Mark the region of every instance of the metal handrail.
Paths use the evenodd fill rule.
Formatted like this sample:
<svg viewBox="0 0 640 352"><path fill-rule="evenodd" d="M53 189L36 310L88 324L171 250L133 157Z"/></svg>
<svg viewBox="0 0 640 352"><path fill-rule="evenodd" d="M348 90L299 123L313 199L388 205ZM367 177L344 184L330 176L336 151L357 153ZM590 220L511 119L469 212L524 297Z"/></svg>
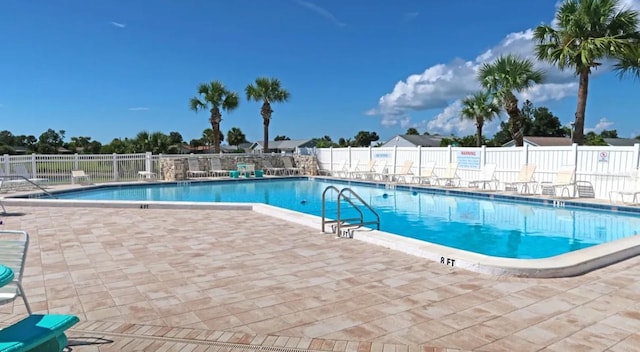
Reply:
<svg viewBox="0 0 640 352"><path fill-rule="evenodd" d="M28 179L27 177L19 175L0 175L0 179L6 179L10 181L13 180L17 179L21 179L29 183L40 190L47 195L52 198L57 199L57 197L53 194L47 191L42 187L38 184Z"/></svg>
<svg viewBox="0 0 640 352"><path fill-rule="evenodd" d="M375 224L378 231L380 228L380 218L378 213L354 191L349 188L344 188L341 190L331 185L326 187L322 194L322 231L325 232L325 224L330 223L336 223L336 232L339 236L342 225L349 221L348 226L351 227L360 227L367 224ZM337 217L335 221L326 221L326 210L325 205L326 193L330 190L338 191L337 202ZM341 219L341 198L346 201L359 213L360 217L351 219ZM364 222L364 214L359 206L354 203L346 194L347 193L354 197L372 213L376 216L376 221L372 221ZM349 223L354 220L360 220L356 223Z"/></svg>

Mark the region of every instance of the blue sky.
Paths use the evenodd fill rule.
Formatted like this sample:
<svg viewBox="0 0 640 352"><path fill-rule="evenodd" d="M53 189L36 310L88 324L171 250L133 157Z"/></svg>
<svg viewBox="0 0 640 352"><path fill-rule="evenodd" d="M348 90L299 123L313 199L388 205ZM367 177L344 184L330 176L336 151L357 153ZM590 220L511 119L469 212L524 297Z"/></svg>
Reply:
<svg viewBox="0 0 640 352"><path fill-rule="evenodd" d="M242 96L240 108L223 114L222 131L238 126L250 141L262 140L262 120L259 114L260 104L244 100L244 87L260 76L277 77L291 94L290 102L275 105L269 136L285 135L295 140L329 135L336 142L340 137L352 138L360 131L374 131L384 141L414 126L418 131L462 136L475 133L473 124L459 119L459 100L479 89L474 74L479 65L504 53L532 56L531 28L553 20L557 0L518 1L515 7L512 0L398 1L374 0L134 0L3 0L0 4L0 41L3 53L0 62L0 130L38 136L49 128L66 131L66 138L85 135L106 144L114 138L134 137L140 131L180 132L186 141L201 137L203 129L210 127L206 112L192 113L187 106L199 83L218 79ZM586 118L587 130L617 129L622 138L640 135L639 81L622 79L602 68L592 76ZM537 106L548 106L567 126L574 116L578 80L569 72L562 72L540 65L549 70L547 82L523 94ZM624 4L640 10L640 0L623 0ZM497 130L496 121L484 129L489 136Z"/></svg>

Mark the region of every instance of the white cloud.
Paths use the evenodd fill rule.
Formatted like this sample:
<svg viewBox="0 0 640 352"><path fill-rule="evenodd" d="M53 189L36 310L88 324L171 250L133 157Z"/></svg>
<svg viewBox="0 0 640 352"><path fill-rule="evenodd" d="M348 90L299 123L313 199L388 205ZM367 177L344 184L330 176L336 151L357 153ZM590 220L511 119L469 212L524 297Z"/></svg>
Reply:
<svg viewBox="0 0 640 352"><path fill-rule="evenodd" d="M604 130L610 130L611 128L614 124L614 122L610 121L606 118L602 118L596 123L595 127L585 128L585 132L589 132L594 131L592 132L600 133Z"/></svg>
<svg viewBox="0 0 640 352"><path fill-rule="evenodd" d="M537 85L519 95L520 99L528 99L536 104L573 97L577 94L577 79L572 69L561 71L545 62L538 62L535 57L535 43L533 39L533 29L508 34L501 42L470 60L456 58L448 63L438 64L427 68L421 73L409 75L405 80L397 82L391 91L379 98L377 106L365 112L366 115L381 117L382 126L412 125L412 114L422 111L435 110L436 115L432 121L428 121L429 132L438 133L458 132L462 133L468 129L466 122L452 119L458 100L478 90L480 86L476 79L477 72L483 63L492 61L502 55L511 54L532 60L538 69L545 71L545 79L543 84ZM640 0L621 0L624 7L640 10ZM610 66L606 64L593 72L594 77L609 71Z"/></svg>
<svg viewBox="0 0 640 352"><path fill-rule="evenodd" d="M117 22L111 21L110 24L115 27L121 28L125 28L126 26L125 24Z"/></svg>
<svg viewBox="0 0 640 352"><path fill-rule="evenodd" d="M301 0L296 0L295 2L304 7L327 19L336 25L343 27L347 25L336 18L337 17L327 10L317 5L307 1Z"/></svg>
<svg viewBox="0 0 640 352"><path fill-rule="evenodd" d="M147 107L132 107L127 109L130 111L146 111L151 110Z"/></svg>

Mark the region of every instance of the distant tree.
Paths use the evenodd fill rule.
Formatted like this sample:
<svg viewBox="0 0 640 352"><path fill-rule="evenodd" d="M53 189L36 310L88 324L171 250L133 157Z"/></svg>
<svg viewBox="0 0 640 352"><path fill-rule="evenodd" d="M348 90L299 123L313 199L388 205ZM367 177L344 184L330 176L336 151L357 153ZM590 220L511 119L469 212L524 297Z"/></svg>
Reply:
<svg viewBox="0 0 640 352"><path fill-rule="evenodd" d="M600 137L605 138L619 138L618 135L617 130L604 130L600 133Z"/></svg>
<svg viewBox="0 0 640 352"><path fill-rule="evenodd" d="M522 114L523 114L525 130L525 135L532 136L555 137L561 137L567 135L564 130L558 117L553 114L547 107L535 107L528 99L523 103Z"/></svg>
<svg viewBox="0 0 640 352"><path fill-rule="evenodd" d="M191 98L190 103L190 109L196 112L206 109L210 111L210 116L209 120L213 129L212 139L213 150L215 154L220 152L220 141L219 136L223 135L220 131L220 124L222 120L221 110L227 111L231 111L237 108L239 104L239 99L238 94L229 90L219 81L211 81L213 82L200 84L198 88L198 96Z"/></svg>
<svg viewBox="0 0 640 352"><path fill-rule="evenodd" d="M275 141L291 140L290 138L286 136L281 136L279 135L275 137L274 140Z"/></svg>
<svg viewBox="0 0 640 352"><path fill-rule="evenodd" d="M372 145L372 142L378 141L379 137L376 132L360 131L359 131L355 137L354 146L361 147L367 147Z"/></svg>
<svg viewBox="0 0 640 352"><path fill-rule="evenodd" d="M37 145L37 152L43 154L54 154L58 153L58 148L62 147L64 143L63 140L64 140L65 130L60 130L57 132L52 129L48 129L48 130L41 134L38 140Z"/></svg>
<svg viewBox="0 0 640 352"><path fill-rule="evenodd" d="M321 138L316 139L316 147L319 148L323 148L336 147L339 145L338 144L333 142L330 136L326 135Z"/></svg>
<svg viewBox="0 0 640 352"><path fill-rule="evenodd" d="M422 133L424 134L422 135L430 135L430 133L426 131Z"/></svg>
<svg viewBox="0 0 640 352"><path fill-rule="evenodd" d="M16 153L15 149L8 145L4 144L0 144L0 154L2 154L15 155Z"/></svg>
<svg viewBox="0 0 640 352"><path fill-rule="evenodd" d="M542 71L535 69L532 61L511 55L499 56L495 61L483 64L478 72L478 79L483 88L487 89L501 104L509 117L508 121L512 137L516 142L516 146L523 146L523 120L521 112L518 106L518 100L513 92L520 92L531 87L534 84L542 82L544 76Z"/></svg>
<svg viewBox="0 0 640 352"><path fill-rule="evenodd" d="M7 130L2 130L4 131L0 131L0 145L14 146L16 145L15 141L15 137L11 132Z"/></svg>
<svg viewBox="0 0 640 352"><path fill-rule="evenodd" d="M601 65L602 61L621 53L625 53L629 45L628 38L638 32L638 13L630 9L622 9L622 3L618 0L565 0L557 9L554 26L546 24L538 26L534 31L534 39L537 43L536 50L537 58L548 62L563 70L568 68L573 70L579 78L577 105L575 116L575 128L573 136L573 143L584 144L584 129L587 98L590 75L593 69Z"/></svg>
<svg viewBox="0 0 640 352"><path fill-rule="evenodd" d="M179 132L177 132L173 131L169 133L169 138L171 143L174 144L179 145L183 143L184 142L183 137Z"/></svg>
<svg viewBox="0 0 640 352"><path fill-rule="evenodd" d="M28 136L24 135L17 135L19 136L15 136L14 143L15 146L26 147L29 151L33 152L37 151L37 144L38 140L35 136L31 135Z"/></svg>
<svg viewBox="0 0 640 352"><path fill-rule="evenodd" d="M488 91L480 91L462 100L462 109L460 113L461 118L474 121L476 128L476 146L482 146L483 140L482 130L486 121L491 121L495 117L499 116L500 108L495 102Z"/></svg>
<svg viewBox="0 0 640 352"><path fill-rule="evenodd" d="M412 127L410 128L408 128L405 134L408 135L419 135L419 133L417 129Z"/></svg>
<svg viewBox="0 0 640 352"><path fill-rule="evenodd" d="M596 146L606 146L607 144L601 136L592 131L591 131L586 134L585 135L585 145Z"/></svg>
<svg viewBox="0 0 640 352"><path fill-rule="evenodd" d="M341 137L338 141L338 146L341 147L347 147L352 145L350 144L352 144L350 139L346 139Z"/></svg>
<svg viewBox="0 0 640 352"><path fill-rule="evenodd" d="M259 102L263 102L260 113L263 119L263 135L264 139L263 144L263 152L269 152L268 144L269 140L269 125L273 111L271 107L271 103L276 102L285 102L289 100L290 94L287 90L281 87L281 82L275 78L269 78L261 77L256 79L254 84L249 84L245 89L247 100Z"/></svg>
<svg viewBox="0 0 640 352"><path fill-rule="evenodd" d="M81 136L77 137L71 137L68 145L68 149L76 153L85 154L90 154L99 153L101 149L101 144L98 142L94 143L91 139L91 137Z"/></svg>
<svg viewBox="0 0 640 352"><path fill-rule="evenodd" d="M245 134L239 129L241 128L233 127L227 133L227 139L229 144L232 145L236 146L236 150L238 148L239 144L245 143L247 142Z"/></svg>

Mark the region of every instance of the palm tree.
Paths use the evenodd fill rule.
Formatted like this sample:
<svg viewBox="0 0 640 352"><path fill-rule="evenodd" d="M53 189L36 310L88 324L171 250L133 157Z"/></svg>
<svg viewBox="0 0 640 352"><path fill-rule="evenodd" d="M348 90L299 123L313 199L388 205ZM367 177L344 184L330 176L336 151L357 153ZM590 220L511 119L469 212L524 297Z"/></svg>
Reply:
<svg viewBox="0 0 640 352"><path fill-rule="evenodd" d="M488 90L489 94L502 104L504 109L509 117L510 130L517 147L523 145L523 136L524 120L518 107L518 100L513 92L521 92L529 88L534 84L543 82L544 75L542 71L534 69L533 63L529 60L520 58L513 55L501 56L492 63L484 63L478 73L478 79L483 87Z"/></svg>
<svg viewBox="0 0 640 352"><path fill-rule="evenodd" d="M220 125L222 118L220 110L231 111L238 107L239 103L239 98L237 93L227 90L223 84L219 81L211 81L213 82L200 84L198 88L198 93L200 97L193 97L190 101L190 109L196 112L206 109L210 110L210 116L209 120L211 124L213 132L212 136L214 153L220 153Z"/></svg>
<svg viewBox="0 0 640 352"><path fill-rule="evenodd" d="M464 98L462 102L462 108L460 116L464 119L474 120L476 125L476 145L479 147L483 144L482 131L485 121L491 121L495 116L499 116L500 111L500 107L491 96L491 94L487 91L480 91L472 95Z"/></svg>
<svg viewBox="0 0 640 352"><path fill-rule="evenodd" d="M618 71L619 76L621 77L627 74L633 75L636 79L640 79L640 46L636 41L635 45L629 45L621 54L617 55L617 62L614 67L615 70Z"/></svg>
<svg viewBox="0 0 640 352"><path fill-rule="evenodd" d="M271 102L284 102L288 101L290 95L288 91L281 87L279 79L260 77L255 80L255 84L250 84L246 87L245 92L248 100L263 102L260 113L263 119L263 132L264 138L263 151L268 153L269 125L273 111L271 108Z"/></svg>
<svg viewBox="0 0 640 352"><path fill-rule="evenodd" d="M244 133L238 128L237 127L233 127L228 131L227 136L228 143L231 145L235 145L237 150L239 145L239 144L247 142L246 141L246 137Z"/></svg>
<svg viewBox="0 0 640 352"><path fill-rule="evenodd" d="M590 74L593 68L600 66L603 59L611 58L617 53L623 52L628 43L628 38L637 31L638 21L638 12L631 10L620 10L621 6L619 0L565 0L557 11L555 16L556 24L555 28L550 25L544 24L537 27L534 32L534 38L538 43L536 47L536 52L538 59L546 61L556 66L560 69L573 68L579 79L577 102L577 106L575 114L575 131L573 135L573 143L584 144L584 124Z"/></svg>

